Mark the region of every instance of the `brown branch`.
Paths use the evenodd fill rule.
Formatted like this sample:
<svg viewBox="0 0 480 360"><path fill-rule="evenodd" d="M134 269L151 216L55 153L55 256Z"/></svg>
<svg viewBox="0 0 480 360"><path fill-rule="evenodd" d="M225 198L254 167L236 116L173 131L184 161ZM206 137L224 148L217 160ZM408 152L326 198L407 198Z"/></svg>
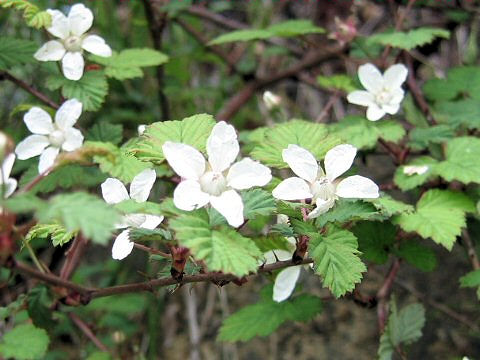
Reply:
<svg viewBox="0 0 480 360"><path fill-rule="evenodd" d="M462 230L462 239L464 244L467 249L468 256L470 260L472 266L474 270L479 270L480 268L480 262L473 242L470 236L470 235L466 229Z"/></svg>
<svg viewBox="0 0 480 360"><path fill-rule="evenodd" d="M66 259L64 263L60 272L60 278L65 279L65 280L70 278L73 272L77 266L83 254L85 248L88 242L88 239L84 238L80 231L76 237L69 249L66 253Z"/></svg>
<svg viewBox="0 0 480 360"><path fill-rule="evenodd" d="M245 84L244 88L237 92L234 96L230 98L221 110L216 115L217 119L222 120L228 120L253 96L255 92L263 89L281 80L288 78L296 77L303 71L313 67L334 56L343 51L344 46L336 46L325 49L327 50L319 50L310 52L302 59L288 68L266 78L259 78L250 81Z"/></svg>
<svg viewBox="0 0 480 360"><path fill-rule="evenodd" d="M55 109L59 109L59 105L47 96L24 81L15 77L7 72L0 72L0 80L6 79L20 87L39 99L41 101L47 105Z"/></svg>
<svg viewBox="0 0 480 360"><path fill-rule="evenodd" d="M388 308L387 310L388 299L396 276L400 267L400 259L395 259L385 279L383 284L376 294L376 298L378 303L377 311L378 323L380 333L383 333L386 323L388 316Z"/></svg>
<svg viewBox="0 0 480 360"><path fill-rule="evenodd" d="M68 315L70 318L81 331L94 343L96 347L102 351L107 352L109 352L109 349L97 338L93 332L83 320L78 317L79 316L74 313L69 312Z"/></svg>
<svg viewBox="0 0 480 360"><path fill-rule="evenodd" d="M134 247L140 250L153 254L161 256L165 258L167 258L171 259L171 255L167 253L161 251L138 243L134 243Z"/></svg>

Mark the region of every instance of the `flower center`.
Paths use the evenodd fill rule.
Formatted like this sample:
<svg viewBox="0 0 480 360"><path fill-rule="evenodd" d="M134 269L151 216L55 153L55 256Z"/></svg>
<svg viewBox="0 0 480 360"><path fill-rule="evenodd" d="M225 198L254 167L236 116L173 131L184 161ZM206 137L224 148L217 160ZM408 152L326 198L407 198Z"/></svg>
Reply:
<svg viewBox="0 0 480 360"><path fill-rule="evenodd" d="M67 51L76 52L81 51L82 49L82 39L81 37L72 35L72 36L67 37L64 41L64 45Z"/></svg>
<svg viewBox="0 0 480 360"><path fill-rule="evenodd" d="M201 186L201 190L211 195L217 196L224 192L227 188L227 182L225 178L222 173L218 172L208 171L201 177L199 181Z"/></svg>
<svg viewBox="0 0 480 360"><path fill-rule="evenodd" d="M56 130L49 134L49 141L53 146L58 147L59 147L64 143L65 139L63 132L60 130Z"/></svg>
<svg viewBox="0 0 480 360"><path fill-rule="evenodd" d="M319 198L326 201L335 197L335 185L330 182L326 177L321 177L310 186L311 191L313 195L312 203L313 202L315 202L317 198Z"/></svg>
<svg viewBox="0 0 480 360"><path fill-rule="evenodd" d="M376 94L375 99L378 105L388 104L392 98L392 96L391 92L387 89L383 89L383 90Z"/></svg>

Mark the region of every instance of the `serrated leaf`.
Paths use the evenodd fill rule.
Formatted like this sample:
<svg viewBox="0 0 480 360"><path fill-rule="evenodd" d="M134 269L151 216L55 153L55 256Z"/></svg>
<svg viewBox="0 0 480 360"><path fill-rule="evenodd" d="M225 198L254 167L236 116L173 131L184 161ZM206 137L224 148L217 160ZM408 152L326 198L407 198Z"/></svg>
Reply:
<svg viewBox="0 0 480 360"><path fill-rule="evenodd" d="M160 228L152 230L143 228L131 228L129 232L129 239L132 241L164 241L172 241L172 234L168 231Z"/></svg>
<svg viewBox="0 0 480 360"><path fill-rule="evenodd" d="M68 232L81 231L84 236L91 239L95 242L101 244L106 244L110 237L111 233L120 219L119 213L102 200L95 196L81 192L58 195L51 199L49 206L42 211L37 213L38 220L45 223L57 221L65 227Z"/></svg>
<svg viewBox="0 0 480 360"><path fill-rule="evenodd" d="M143 77L142 67L157 66L162 64L168 61L168 56L156 50L148 48L133 48L124 50L119 53L114 53L111 57L91 56L92 61L96 62L105 66L104 72L107 77L111 77L120 80L128 79L138 77Z"/></svg>
<svg viewBox="0 0 480 360"><path fill-rule="evenodd" d="M290 243L287 241L285 236L277 233L271 233L266 236L257 237L253 239L253 240L262 253L269 252L267 251L278 249L289 251L290 249ZM285 224L277 224L280 225L289 225ZM291 235L293 237L293 231Z"/></svg>
<svg viewBox="0 0 480 360"><path fill-rule="evenodd" d="M261 251L257 248L254 242L250 239L241 235L231 228L224 227L219 230L212 230L209 223L208 214L204 211L201 210L182 215L174 219L170 220L170 226L176 233L177 238L181 245L189 248L191 252L197 260L204 260L207 266L210 271L221 271L225 273L230 273L239 276L243 276L251 272L255 273L257 271L258 261L262 255Z"/></svg>
<svg viewBox="0 0 480 360"><path fill-rule="evenodd" d="M397 31L389 31L369 37L368 42L380 44L386 46L390 46L406 50L410 50L416 47L431 43L434 39L439 37L448 39L450 37L450 33L448 30L437 28L422 27L405 32Z"/></svg>
<svg viewBox="0 0 480 360"><path fill-rule="evenodd" d="M372 220L380 217L376 208L372 204L360 200L358 201L339 199L335 204L335 206L326 213L318 217L315 221L316 227L322 227L329 223L337 222L342 223L353 220Z"/></svg>
<svg viewBox="0 0 480 360"><path fill-rule="evenodd" d="M271 226L270 231L272 233L278 233L282 235L284 237L293 237L295 234L292 227L288 224L276 224Z"/></svg>
<svg viewBox="0 0 480 360"><path fill-rule="evenodd" d="M446 79L440 79L436 78L428 80L423 87L423 91L428 99L436 101L444 101L453 100L460 95L468 94L469 97L477 100L480 99L480 67L476 66L463 66L449 69Z"/></svg>
<svg viewBox="0 0 480 360"><path fill-rule="evenodd" d="M102 121L93 125L88 131L86 136L86 140L90 141L94 141L109 142L117 146L122 140L123 136L123 126L120 124L113 124L106 121Z"/></svg>
<svg viewBox="0 0 480 360"><path fill-rule="evenodd" d="M414 207L413 206L394 199L390 196L386 194L382 193L380 197L369 201L372 204L379 210L381 214L387 217L404 213L410 213L414 211Z"/></svg>
<svg viewBox="0 0 480 360"><path fill-rule="evenodd" d="M142 202L138 202L133 199L128 199L115 204L116 209L123 213L131 214L136 213L149 214L161 216L162 214L162 208L160 204L148 201Z"/></svg>
<svg viewBox="0 0 480 360"><path fill-rule="evenodd" d="M362 257L377 264L384 264L388 259L390 248L395 241L396 229L390 222L359 222L351 230L358 240L359 248L362 253Z"/></svg>
<svg viewBox="0 0 480 360"><path fill-rule="evenodd" d="M454 180L457 180L466 184L471 182L480 183L480 139L473 137L458 137L448 142L445 151L446 160L439 163L435 166L435 170L441 177L450 182Z"/></svg>
<svg viewBox="0 0 480 360"><path fill-rule="evenodd" d="M432 157L426 156L416 158L409 163L405 165L399 166L396 170L394 176L394 182L401 190L406 191L413 189L431 180L436 177L435 167L438 161ZM406 166L429 166L426 172L422 174L416 174L408 175L404 173L404 172Z"/></svg>
<svg viewBox="0 0 480 360"><path fill-rule="evenodd" d="M83 111L95 111L99 110L104 101L108 91L108 84L105 75L102 71L87 71L80 80L76 81L66 79L61 75L47 77L46 87L53 91L61 88L62 96L68 99L78 99L83 105Z"/></svg>
<svg viewBox="0 0 480 360"><path fill-rule="evenodd" d="M454 138L455 132L451 126L443 124L444 125L438 125L426 128L415 128L409 133L410 139L409 145L414 149L420 150L428 147L429 144L434 143L440 143L449 141Z"/></svg>
<svg viewBox="0 0 480 360"><path fill-rule="evenodd" d="M459 279L460 283L460 287L464 288L465 287L476 287L480 286L480 270L476 270L470 272Z"/></svg>
<svg viewBox="0 0 480 360"><path fill-rule="evenodd" d="M247 219L253 219L258 216L266 216L270 215L274 213L276 209L275 201L271 193L261 189L252 189L241 193L242 198L244 206L244 217Z"/></svg>
<svg viewBox="0 0 480 360"><path fill-rule="evenodd" d="M425 116L422 112L417 106L411 94L407 94L403 100L402 105L405 115L405 119L416 128L425 128L429 126L429 124Z"/></svg>
<svg viewBox="0 0 480 360"><path fill-rule="evenodd" d="M13 213L18 214L23 214L30 213L36 211L41 211L48 206L46 202L37 197L31 193L25 193L13 196L7 199L0 199L1 206L6 208Z"/></svg>
<svg viewBox="0 0 480 360"><path fill-rule="evenodd" d="M322 304L320 298L310 295L301 295L282 302L276 302L272 300L272 287L270 286L259 302L245 307L225 319L219 331L217 339L221 341L247 341L256 336L266 336L272 333L282 324L287 321L308 321L322 311Z"/></svg>
<svg viewBox="0 0 480 360"><path fill-rule="evenodd" d="M463 125L471 129L476 129L480 128L480 99L463 99L465 100L440 102L434 106L434 110L436 117L439 121L446 122L452 127L458 127Z"/></svg>
<svg viewBox="0 0 480 360"><path fill-rule="evenodd" d="M313 208L310 204L297 203L285 201L279 200L281 201L277 201L277 213L286 215L290 218L295 218L302 219L303 217L301 210L303 208L307 209L311 209Z"/></svg>
<svg viewBox="0 0 480 360"><path fill-rule="evenodd" d="M213 116L206 114L198 114L184 119L180 121L176 120L172 121L157 122L152 124L147 127L143 135L136 145L136 148L132 150L136 157L144 161L149 161L158 164L164 160L164 156L162 150L162 146L166 141L179 142L191 145L203 153L206 148L206 142L215 123Z"/></svg>
<svg viewBox="0 0 480 360"><path fill-rule="evenodd" d="M25 64L30 63L35 61L33 55L37 49L36 43L32 41L22 39L18 39L6 37L0 37L0 70L7 70L16 65Z"/></svg>
<svg viewBox="0 0 480 360"><path fill-rule="evenodd" d="M423 271L428 272L433 271L437 264L437 260L433 251L429 248L421 244L420 244L418 240L413 239L402 242L396 252L396 255L406 260L407 263L418 268Z"/></svg>
<svg viewBox="0 0 480 360"><path fill-rule="evenodd" d="M51 16L47 11L42 11L35 5L25 0L2 0L0 3L0 7L7 8L11 7L18 10L23 11L23 16L28 26L33 27L39 29L43 27L48 28L51 24Z"/></svg>
<svg viewBox="0 0 480 360"><path fill-rule="evenodd" d="M470 211L475 211L475 207L473 201L463 194L452 191L433 189L423 194L416 207L416 212L409 214L404 214L394 217L394 223L399 224L406 232L416 232L424 238L431 238L437 243L451 251L457 236L461 235L461 229L466 226L465 212Z"/></svg>
<svg viewBox="0 0 480 360"><path fill-rule="evenodd" d="M43 358L47 351L50 340L45 330L38 328L31 324L20 324L4 334L0 344L0 353L6 358L13 358L19 360L26 360Z"/></svg>
<svg viewBox="0 0 480 360"><path fill-rule="evenodd" d="M360 259L356 237L349 231L328 226L326 235L317 235L310 238L309 247L309 254L314 260L314 266L315 272L323 278L323 283L337 298L354 289L356 283L360 282L362 278L362 273L366 271L366 267Z"/></svg>
<svg viewBox="0 0 480 360"><path fill-rule="evenodd" d="M67 243L74 238L78 231L74 231L68 232L61 224L55 223L51 223L49 224L37 224L32 227L29 231L25 237L25 241L28 242L35 240L37 238L41 238L45 239L51 237L52 242L53 246L61 246Z"/></svg>
<svg viewBox="0 0 480 360"><path fill-rule="evenodd" d="M353 80L350 76L343 74L336 74L338 75L326 76L317 76L317 81L320 86L327 89L339 90L348 93L358 89L357 88Z"/></svg>
<svg viewBox="0 0 480 360"><path fill-rule="evenodd" d="M323 124L318 124L296 119L282 124L280 124L265 131L265 137L261 143L256 146L251 153L251 156L260 161L265 165L280 168L287 168L288 166L283 160L281 152L291 144L296 144L310 151L318 160L322 159L328 150L341 143L340 138L336 135L329 134L327 127Z"/></svg>
<svg viewBox="0 0 480 360"><path fill-rule="evenodd" d="M52 317L52 311L49 309L52 303L47 287L43 285L39 285L32 289L28 294L27 302L28 308L28 312L33 321L34 325L38 326L38 327L50 329L54 325L54 321Z"/></svg>

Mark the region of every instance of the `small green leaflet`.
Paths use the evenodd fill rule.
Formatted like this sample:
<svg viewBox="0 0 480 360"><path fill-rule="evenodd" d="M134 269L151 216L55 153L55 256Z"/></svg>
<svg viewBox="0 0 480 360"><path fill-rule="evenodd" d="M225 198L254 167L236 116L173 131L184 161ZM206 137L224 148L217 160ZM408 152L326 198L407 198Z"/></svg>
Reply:
<svg viewBox="0 0 480 360"><path fill-rule="evenodd" d="M405 165L400 166L396 169L394 177L394 182L401 190L406 191L413 189L431 180L436 177L435 167L438 161L432 157L426 156L416 158L409 163ZM408 175L404 173L405 167L408 166L429 166L426 172L422 174L416 174Z"/></svg>
<svg viewBox="0 0 480 360"><path fill-rule="evenodd" d="M377 264L384 264L388 259L390 249L394 243L396 234L396 227L389 222L365 222L358 222L352 229L352 231L358 240L360 250L364 259L371 261Z"/></svg>
<svg viewBox="0 0 480 360"><path fill-rule="evenodd" d="M53 319L53 313L50 308L53 302L48 289L45 285L38 285L29 292L27 299L28 313L32 320L35 326L51 330L55 323Z"/></svg>
<svg viewBox="0 0 480 360"><path fill-rule="evenodd" d="M436 28L423 27L411 30L407 32L395 31L389 31L369 37L368 42L380 44L386 46L390 46L406 50L410 50L416 47L430 43L437 37L449 39L451 33L447 30Z"/></svg>
<svg viewBox="0 0 480 360"><path fill-rule="evenodd" d="M389 218L394 215L405 213L410 213L414 211L414 206L407 204L392 198L389 194L381 193L379 198L367 201L372 204L373 204L375 208L379 210L382 215Z"/></svg>
<svg viewBox="0 0 480 360"><path fill-rule="evenodd" d="M35 42L27 40L11 38L2 36L0 39L0 70L7 70L11 68L16 65L25 64L30 63L36 61L33 56L38 46Z"/></svg>
<svg viewBox="0 0 480 360"><path fill-rule="evenodd" d="M148 201L142 202L138 202L133 199L129 199L120 202L114 205L116 209L123 213L127 213L134 214L134 213L141 214L149 214L161 216L162 214L161 205L158 203Z"/></svg>
<svg viewBox="0 0 480 360"><path fill-rule="evenodd" d="M240 41L247 41L267 39L273 37L291 37L309 34L310 33L324 33L325 29L315 26L310 20L290 20L272 25L265 29L251 29L239 30L224 34L210 41L208 46Z"/></svg>
<svg viewBox="0 0 480 360"><path fill-rule="evenodd" d="M322 303L320 298L312 295L302 295L294 297L282 302L276 302L272 300L273 286L268 286L262 290L261 299L258 303L244 307L224 320L219 332L217 339L221 341L227 341L231 342L240 341L247 341L256 336L266 336L272 333L281 325L287 321L300 321L305 322L311 320L322 311Z"/></svg>
<svg viewBox="0 0 480 360"><path fill-rule="evenodd" d="M468 94L468 97L476 100L480 100L480 67L476 66L463 66L461 67L451 68L448 72L446 79L442 79L436 78L428 80L423 87L423 91L428 99L440 102L444 101L453 100L460 95Z"/></svg>
<svg viewBox="0 0 480 360"><path fill-rule="evenodd" d="M400 243L398 249L396 249L395 254L400 257L406 260L406 262L413 266L418 268L423 271L428 272L433 271L437 264L437 260L435 254L431 249L420 243L419 239L410 239Z"/></svg>
<svg viewBox="0 0 480 360"><path fill-rule="evenodd" d="M327 226L327 235L316 234L310 238L309 247L309 254L314 260L314 266L315 272L323 278L323 283L337 298L351 291L355 288L355 284L360 282L362 278L362 273L367 270L359 256L361 254L358 249L357 239L351 232L331 226Z"/></svg>
<svg viewBox="0 0 480 360"><path fill-rule="evenodd" d="M314 123L296 119L276 126L265 131L263 140L256 145L250 155L260 161L265 165L280 168L287 168L288 166L283 160L281 152L291 144L296 144L310 151L318 160L322 159L328 150L341 143L340 138L336 135L330 135L326 125Z"/></svg>
<svg viewBox="0 0 480 360"><path fill-rule="evenodd" d="M39 29L43 27L48 28L51 24L51 16L47 11L42 11L35 5L25 0L0 0L0 6L4 8L13 8L17 10L23 11L23 18L25 19L28 26L33 27Z"/></svg>
<svg viewBox="0 0 480 360"><path fill-rule="evenodd" d="M94 124L88 131L86 136L86 140L90 141L94 141L109 142L117 146L122 140L123 136L123 126L120 124L113 124L106 121L102 121Z"/></svg>
<svg viewBox="0 0 480 360"><path fill-rule="evenodd" d="M245 191L241 193L242 198L244 206L244 217L247 219L253 219L259 216L267 216L273 214L276 209L275 201L271 193L261 189L250 189L252 190Z"/></svg>
<svg viewBox="0 0 480 360"><path fill-rule="evenodd" d="M375 206L370 203L359 200L353 200L339 199L336 203L334 207L314 220L317 227L322 227L329 223L337 222L342 223L353 220L370 220L380 218L380 215Z"/></svg>
<svg viewBox="0 0 480 360"><path fill-rule="evenodd" d="M426 148L429 144L434 143L440 143L449 141L454 138L455 134L454 130L451 126L444 124L425 128L415 128L411 131L409 135L410 139L409 145L414 149L420 150Z"/></svg>
<svg viewBox="0 0 480 360"><path fill-rule="evenodd" d="M460 287L464 288L465 287L476 287L480 286L480 270L476 270L471 272L470 272L460 278Z"/></svg>
<svg viewBox="0 0 480 360"><path fill-rule="evenodd" d="M327 89L343 91L347 93L351 92L357 89L353 80L351 77L345 74L338 74L330 76L318 76L317 81L320 86Z"/></svg>
<svg viewBox="0 0 480 360"><path fill-rule="evenodd" d="M52 223L48 224L37 224L31 228L25 237L25 241L28 242L35 240L37 238L46 238L51 237L52 242L53 246L61 246L69 242L76 235L77 231L73 231L69 232L60 224L56 223Z"/></svg>
<svg viewBox="0 0 480 360"><path fill-rule="evenodd" d="M462 228L466 226L465 212L475 212L475 207L473 201L463 194L452 191L433 189L423 194L417 204L415 212L410 214L402 214L394 217L393 222L401 226L404 231L411 232L416 232L424 238L431 238L437 243L451 251L457 236L459 236Z"/></svg>
<svg viewBox="0 0 480 360"><path fill-rule="evenodd" d="M192 146L202 152L206 150L206 143L208 138L215 123L213 116L206 114L197 114L179 121L177 120L171 121L157 122L147 126L146 130L132 151L136 157L144 161L148 161L157 164L161 163L164 159L162 145L167 141L184 143Z"/></svg>
<svg viewBox="0 0 480 360"><path fill-rule="evenodd" d="M6 358L13 358L19 360L26 360L43 358L47 351L50 340L46 331L28 323L26 324L21 324L16 326L11 330L5 333L0 343L0 354Z"/></svg>
<svg viewBox="0 0 480 360"><path fill-rule="evenodd" d="M58 74L58 75L48 77L46 83L46 87L51 90L56 90L61 88L62 96L68 99L77 98L83 105L83 111L95 111L99 110L104 101L108 91L108 83L103 71L87 71L80 80L76 81L66 79L63 75Z"/></svg>
<svg viewBox="0 0 480 360"><path fill-rule="evenodd" d="M110 57L104 57L93 55L91 56L91 60L105 66L105 75L108 77L114 78L118 80L123 80L138 77L143 77L142 67L157 66L162 64L168 61L168 56L156 50L148 48L133 48L124 50L119 53L115 53Z"/></svg>
<svg viewBox="0 0 480 360"><path fill-rule="evenodd" d="M440 121L445 122L453 128L457 128L464 125L470 129L476 129L480 128L480 99L469 99L471 98L457 101L450 101L440 102L434 106L435 117Z"/></svg>
<svg viewBox="0 0 480 360"><path fill-rule="evenodd" d="M176 233L177 238L182 246L188 247L197 260L204 260L207 266L210 271L221 271L225 273L230 273L239 276L243 276L257 271L258 261L263 255L252 240L243 236L230 227L222 227L218 230L212 230L209 221L207 212L202 209L197 211L186 214L170 220L170 226Z"/></svg>
<svg viewBox="0 0 480 360"><path fill-rule="evenodd" d="M395 299L392 299L390 306L391 311L385 331L381 337L378 351L379 359L382 360L391 360L396 347L402 344L408 345L418 340L422 335L422 330L425 324L425 308L420 304L411 304L405 307L399 312L398 312Z"/></svg>

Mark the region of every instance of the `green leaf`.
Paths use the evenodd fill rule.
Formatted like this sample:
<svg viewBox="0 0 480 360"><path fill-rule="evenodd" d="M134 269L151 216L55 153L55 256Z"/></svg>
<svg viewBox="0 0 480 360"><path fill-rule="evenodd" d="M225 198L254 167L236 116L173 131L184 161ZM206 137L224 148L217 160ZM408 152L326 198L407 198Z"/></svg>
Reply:
<svg viewBox="0 0 480 360"><path fill-rule="evenodd" d="M49 295L49 292L47 287L43 285L39 285L34 288L28 293L28 297L27 301L28 305L28 315L32 318L34 325L38 326L38 327L50 329L54 325L54 321L52 317L52 311L50 308L52 304L52 301Z"/></svg>
<svg viewBox="0 0 480 360"><path fill-rule="evenodd" d="M480 67L476 66L460 66L462 67L451 68L448 72L446 79L440 79L436 78L428 80L423 87L424 94L429 100L440 101L444 101L453 100L460 95L468 95L469 97L477 100L480 99Z"/></svg>
<svg viewBox="0 0 480 360"><path fill-rule="evenodd" d="M18 39L6 37L1 36L0 39L0 70L7 70L16 65L25 64L30 63L35 61L33 55L37 49L36 43L28 40Z"/></svg>
<svg viewBox="0 0 480 360"><path fill-rule="evenodd" d="M113 124L106 121L98 122L91 127L87 133L86 140L91 141L109 142L117 146L122 140L123 136L123 126L120 124Z"/></svg>
<svg viewBox="0 0 480 360"><path fill-rule="evenodd" d="M151 241L159 241L163 242L168 241L173 241L172 234L168 231L160 228L152 230L143 228L131 228L129 232L129 238L133 241L137 242L138 241L142 242Z"/></svg>
<svg viewBox="0 0 480 360"><path fill-rule="evenodd" d="M401 190L406 191L413 189L431 180L436 177L435 167L438 161L432 157L426 156L416 158L409 163L405 165L400 166L396 169L394 177L394 182ZM428 166L428 170L422 174L418 174L408 175L404 173L405 167L408 166L424 166Z"/></svg>
<svg viewBox="0 0 480 360"><path fill-rule="evenodd" d="M267 251L278 249L289 251L290 249L290 244L287 240L285 236L280 234L271 233L266 236L257 237L253 239L253 240L262 253L269 252ZM285 224L277 224L280 225L289 225ZM293 231L291 235L293 237Z"/></svg>
<svg viewBox="0 0 480 360"><path fill-rule="evenodd" d="M67 243L75 237L77 231L68 232L61 224L55 223L49 224L37 224L31 228L25 237L25 241L28 242L35 240L37 238L41 238L45 239L51 237L52 242L53 246L61 246Z"/></svg>
<svg viewBox="0 0 480 360"><path fill-rule="evenodd" d="M110 57L103 57L94 55L90 56L93 61L105 66L105 76L121 80L123 80L138 77L143 77L142 67L157 66L162 64L168 61L168 56L156 50L148 48L133 48L124 50L119 53L115 53Z"/></svg>
<svg viewBox="0 0 480 360"><path fill-rule="evenodd" d="M327 229L327 235L322 235L318 234L310 238L309 247L309 254L314 260L314 268L316 273L322 277L324 286L328 287L337 298L351 291L355 288L355 284L360 282L362 278L362 273L366 271L365 266L359 257L360 253L358 249L357 239L351 232L330 226Z"/></svg>
<svg viewBox="0 0 480 360"><path fill-rule="evenodd" d="M409 214L402 214L394 217L394 223L399 224L406 232L416 232L424 238L431 238L437 243L451 250L455 242L457 236L459 236L462 228L466 226L465 212L475 211L474 203L466 195L452 191L433 189L423 194L416 207L416 212Z"/></svg>
<svg viewBox="0 0 480 360"><path fill-rule="evenodd" d="M110 237L112 231L120 220L119 213L97 197L83 192L75 192L77 193L64 194L55 196L50 202L49 206L41 212L36 213L39 221L46 223L57 221L65 227L68 232L81 231L87 237L100 244L106 244Z"/></svg>
<svg viewBox="0 0 480 360"><path fill-rule="evenodd" d="M202 152L206 150L206 143L208 138L215 123L213 116L206 114L198 114L184 119L181 121L176 120L172 121L157 122L152 124L147 127L140 141L136 144L136 148L132 150L136 157L144 161L149 161L158 164L164 160L162 146L166 141L179 142L190 145Z"/></svg>
<svg viewBox="0 0 480 360"><path fill-rule="evenodd" d="M327 89L334 90L339 90L348 93L358 89L357 88L353 80L351 77L345 74L336 74L338 75L326 76L317 76L317 81L320 86Z"/></svg>
<svg viewBox="0 0 480 360"><path fill-rule="evenodd" d="M241 193L243 201L244 207L244 217L247 219L254 219L258 216L266 216L271 215L275 212L276 208L275 201L271 193L261 189L252 189Z"/></svg>
<svg viewBox="0 0 480 360"><path fill-rule="evenodd" d="M335 135L329 134L327 127L323 124L318 124L296 119L276 126L265 131L265 139L252 150L251 156L260 161L266 165L281 168L287 168L288 166L283 160L281 152L291 144L296 144L310 151L318 160L322 159L328 150L341 143L341 140Z"/></svg>
<svg viewBox="0 0 480 360"><path fill-rule="evenodd" d="M0 353L6 358L13 358L19 360L36 359L43 358L45 355L50 341L46 331L42 329L38 328L31 324L22 324L16 326L11 330L5 333L0 344Z"/></svg>
<svg viewBox="0 0 480 360"><path fill-rule="evenodd" d="M394 215L405 213L410 213L414 211L414 207L413 206L394 199L390 196L386 194L382 193L380 197L376 199L370 200L369 203L373 204L380 212L383 215L389 218Z"/></svg>
<svg viewBox="0 0 480 360"><path fill-rule="evenodd" d="M212 230L210 226L208 216L205 211L198 211L183 215L171 220L170 221L170 227L176 232L177 238L182 246L188 247L197 260L204 260L207 266L210 271L221 271L225 273L230 273L239 276L243 276L251 272L257 272L258 260L263 255L251 239L241 235L231 228L224 227L219 230Z"/></svg>
<svg viewBox="0 0 480 360"><path fill-rule="evenodd" d="M276 302L272 300L272 288L270 285L264 292L261 300L256 304L247 306L238 311L225 319L219 331L217 339L221 341L247 341L256 336L266 336L272 333L282 324L287 321L301 321L305 322L313 318L322 311L322 303L319 297L308 295L301 295L282 302Z"/></svg>
<svg viewBox="0 0 480 360"><path fill-rule="evenodd" d="M80 80L76 81L65 79L63 75L51 76L46 80L46 87L51 90L56 90L61 88L62 96L68 99L76 98L78 100L83 104L83 111L95 111L99 110L104 101L108 91L108 84L105 75L102 71L87 71Z"/></svg>
<svg viewBox="0 0 480 360"><path fill-rule="evenodd" d="M429 248L419 243L419 240L412 239L402 242L396 252L396 255L406 260L407 263L418 268L423 271L428 272L433 271L437 264L437 260L433 251Z"/></svg>
<svg viewBox="0 0 480 360"><path fill-rule="evenodd" d="M28 26L33 27L39 29L43 27L48 28L51 24L51 16L47 11L42 11L35 5L25 0L2 0L0 3L0 7L7 8L11 7L17 10L23 11L23 16Z"/></svg>
<svg viewBox="0 0 480 360"><path fill-rule="evenodd" d="M416 128L425 128L429 126L429 124L425 116L422 112L417 106L411 94L407 94L403 100L402 105L405 115L405 119Z"/></svg>
<svg viewBox="0 0 480 360"><path fill-rule="evenodd" d="M389 222L359 222L352 229L352 231L358 240L360 250L364 259L371 261L377 264L384 264L388 259L390 248L394 244L396 233L396 227Z"/></svg>
<svg viewBox="0 0 480 360"><path fill-rule="evenodd" d="M477 99L463 99L465 100L440 102L434 108L434 110L436 117L439 121L446 122L453 127L458 127L463 125L471 129L476 129L480 128L480 101Z"/></svg>
<svg viewBox="0 0 480 360"><path fill-rule="evenodd" d="M460 287L464 288L465 287L476 287L480 286L480 270L474 270L476 271L472 271L465 275L460 278Z"/></svg>
<svg viewBox="0 0 480 360"><path fill-rule="evenodd" d="M420 150L427 148L430 144L434 143L441 143L449 141L455 137L455 133L452 127L448 125L442 124L444 125L438 125L426 128L415 128L409 133L410 139L409 145L414 149Z"/></svg>
<svg viewBox="0 0 480 360"><path fill-rule="evenodd" d="M295 218L302 219L303 217L301 210L303 208L310 209L314 208L311 205L291 202L279 200L278 202L277 200L277 213L286 215L290 218Z"/></svg>
<svg viewBox="0 0 480 360"><path fill-rule="evenodd" d="M405 307L398 313L394 298L391 302L391 311L385 331L380 340L380 346L378 352L378 354L381 360L386 360L391 359L395 348L401 344L410 344L418 340L422 336L422 332L425 322L425 308L420 304L411 304Z"/></svg>
<svg viewBox="0 0 480 360"><path fill-rule="evenodd" d="M439 163L435 166L435 169L438 174L447 181L457 180L466 184L471 182L480 183L480 139L473 137L458 137L448 142L445 151L446 160Z"/></svg>
<svg viewBox="0 0 480 360"><path fill-rule="evenodd" d="M318 217L315 221L317 227L322 227L329 223L337 222L339 223L343 223L354 220L371 220L379 217L379 214L376 208L372 204L360 200L356 201L341 199L339 199L333 208L326 213Z"/></svg>
<svg viewBox="0 0 480 360"><path fill-rule="evenodd" d="M368 38L368 42L380 44L386 46L390 46L406 50L410 50L416 47L431 43L434 39L439 37L448 39L450 36L450 32L445 29L424 27L411 30L407 32L395 31L390 31L374 35Z"/></svg>
<svg viewBox="0 0 480 360"><path fill-rule="evenodd" d="M129 214L136 213L149 214L161 216L162 214L162 208L160 204L148 201L142 202L138 202L133 199L129 199L120 202L114 205L116 209L123 213L131 213Z"/></svg>
<svg viewBox="0 0 480 360"><path fill-rule="evenodd" d="M273 37L291 37L313 33L324 33L325 29L315 26L310 20L290 20L272 25L265 29L250 29L238 30L224 34L210 41L208 46L240 41L247 41L267 39Z"/></svg>

